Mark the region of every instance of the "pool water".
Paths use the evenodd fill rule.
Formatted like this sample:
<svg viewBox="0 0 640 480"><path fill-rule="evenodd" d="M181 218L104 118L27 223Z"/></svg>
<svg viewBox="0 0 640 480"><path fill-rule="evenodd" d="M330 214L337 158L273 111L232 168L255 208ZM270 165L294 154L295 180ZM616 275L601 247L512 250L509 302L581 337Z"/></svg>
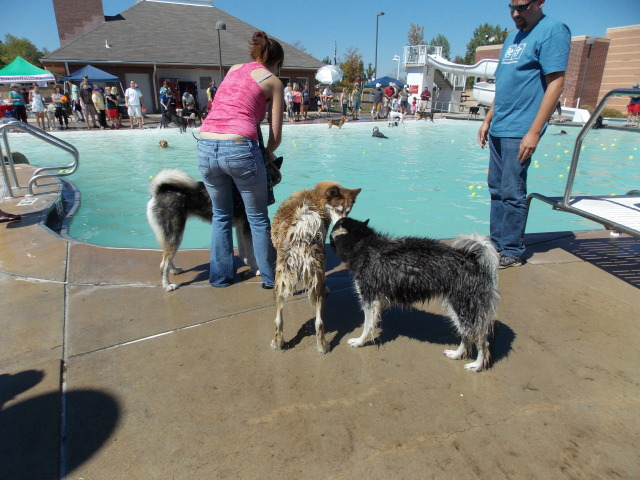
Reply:
<svg viewBox="0 0 640 480"><path fill-rule="evenodd" d="M477 232L488 235L489 195L486 183L489 152L480 148L475 141L480 122L442 119L431 123L411 121L397 127L388 127L385 122L351 122L341 128L327 128L326 124L285 126L282 144L276 153L284 157L283 182L275 188L276 203L269 208L272 218L280 202L297 190L310 188L320 180L336 180L348 188L363 188L351 215L355 218L371 220L371 226L393 235L412 235L449 238L461 233ZM143 131L67 131L56 133L60 138L74 145L80 153L80 169L69 178L81 191L81 204L71 223L69 234L81 241L111 247L159 248L146 219L149 180L162 168L180 168L199 180L196 157L196 141L191 132L181 135L177 129L148 129ZM593 130L585 138L574 189L574 194L623 194L640 186L640 137L636 131ZM540 144L529 170L529 191L555 197L563 194L574 143L580 129L563 126L567 134L560 135L560 127L550 126ZM533 202L527 228L527 233L601 228L597 224L573 215L555 211L545 204ZM10 134L11 149L24 153L36 167L65 164L71 160L64 153L25 134ZM210 225L197 219L189 219L182 248L208 248ZM379 139L370 135L375 124L389 138ZM169 149L157 148L160 139L169 141Z"/></svg>

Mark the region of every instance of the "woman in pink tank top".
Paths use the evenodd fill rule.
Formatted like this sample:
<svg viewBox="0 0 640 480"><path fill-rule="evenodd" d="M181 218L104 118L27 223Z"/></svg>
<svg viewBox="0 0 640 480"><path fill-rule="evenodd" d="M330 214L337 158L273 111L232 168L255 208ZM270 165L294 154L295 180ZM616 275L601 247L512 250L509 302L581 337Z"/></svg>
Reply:
<svg viewBox="0 0 640 480"><path fill-rule="evenodd" d="M269 136L265 152L271 160L281 141L283 113L283 87L281 81L273 74L278 74L284 59L282 46L263 32L257 31L249 43L253 62L232 66L217 91L212 109L201 126L198 147L198 164L204 183L211 198L213 211L211 241L210 270L209 280L213 287L226 287L236 282L234 262L232 234L232 222L234 206L234 183L242 198L252 233L253 252L244 252L246 258L256 257L252 269L259 268L263 288L273 288L274 278L275 251L270 238L270 222L268 214L268 192L265 162L258 144L258 128L265 115L265 110L269 112Z"/></svg>

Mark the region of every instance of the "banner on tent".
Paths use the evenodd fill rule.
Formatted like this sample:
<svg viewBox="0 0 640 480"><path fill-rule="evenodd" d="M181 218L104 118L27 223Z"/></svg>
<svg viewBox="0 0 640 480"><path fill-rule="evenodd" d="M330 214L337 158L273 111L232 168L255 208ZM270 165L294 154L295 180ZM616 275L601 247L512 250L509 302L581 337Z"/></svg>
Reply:
<svg viewBox="0 0 640 480"><path fill-rule="evenodd" d="M7 83L10 82L22 82L20 83L29 82L36 82L43 81L50 76L38 75L19 75L17 76L3 76L2 81ZM46 87L46 81L45 84Z"/></svg>

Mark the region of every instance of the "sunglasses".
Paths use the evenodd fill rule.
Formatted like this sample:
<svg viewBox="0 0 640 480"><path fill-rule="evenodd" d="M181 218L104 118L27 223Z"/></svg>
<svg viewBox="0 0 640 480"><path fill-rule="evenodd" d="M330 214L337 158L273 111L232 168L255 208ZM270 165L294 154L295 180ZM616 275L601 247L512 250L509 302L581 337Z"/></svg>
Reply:
<svg viewBox="0 0 640 480"><path fill-rule="evenodd" d="M511 12L513 13L513 12L517 11L521 13L529 9L530 5L536 1L538 0L532 0L527 3L522 5L518 5L516 6L509 4L508 7L509 7Z"/></svg>

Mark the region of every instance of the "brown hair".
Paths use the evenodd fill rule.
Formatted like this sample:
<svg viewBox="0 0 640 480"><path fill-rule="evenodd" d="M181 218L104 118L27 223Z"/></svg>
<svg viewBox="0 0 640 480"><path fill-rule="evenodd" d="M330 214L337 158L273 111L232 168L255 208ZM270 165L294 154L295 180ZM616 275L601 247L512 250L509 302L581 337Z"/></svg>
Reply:
<svg viewBox="0 0 640 480"><path fill-rule="evenodd" d="M282 64L284 57L284 52L280 43L273 39L270 39L264 31L256 31L253 35L251 41L249 42L250 48L250 54L253 60L264 65L269 65Z"/></svg>

